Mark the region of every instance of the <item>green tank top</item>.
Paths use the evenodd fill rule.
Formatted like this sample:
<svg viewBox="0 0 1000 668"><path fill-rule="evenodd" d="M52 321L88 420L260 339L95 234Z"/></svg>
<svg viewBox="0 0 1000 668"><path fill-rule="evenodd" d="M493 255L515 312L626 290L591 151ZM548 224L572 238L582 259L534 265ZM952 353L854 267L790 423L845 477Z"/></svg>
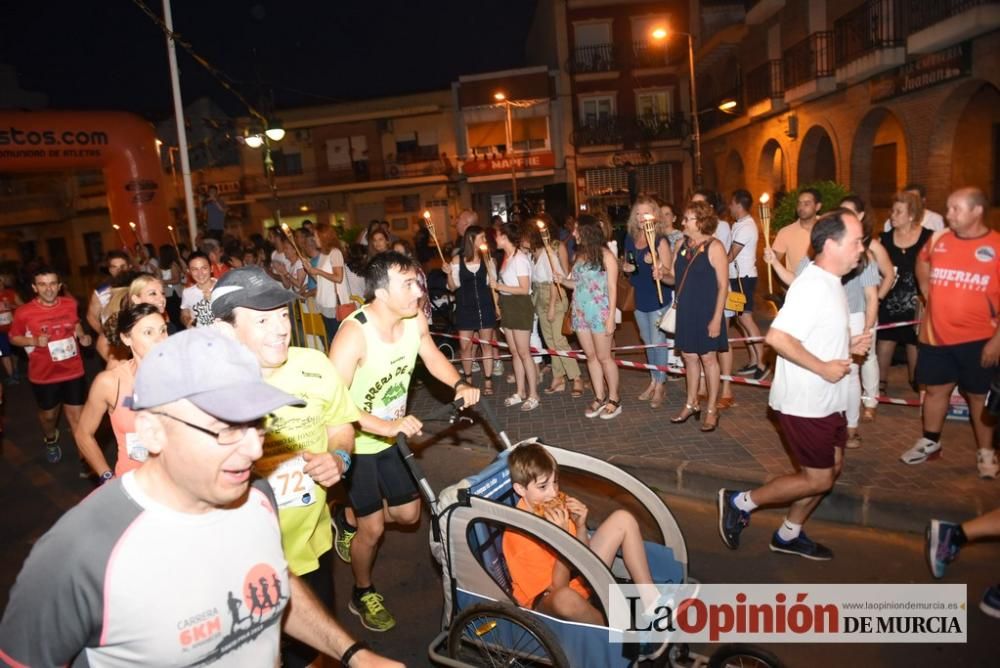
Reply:
<svg viewBox="0 0 1000 668"><path fill-rule="evenodd" d="M420 344L420 333L417 318L408 318L403 321L403 333L396 342L388 343L382 340L374 324L366 314L367 308L363 307L351 314L348 319L357 321L361 326L366 345L365 362L356 369L349 393L357 408L383 420L391 421L406 416L408 390ZM381 437L360 431L356 437L355 450L356 454L374 454L391 446L396 438Z"/></svg>

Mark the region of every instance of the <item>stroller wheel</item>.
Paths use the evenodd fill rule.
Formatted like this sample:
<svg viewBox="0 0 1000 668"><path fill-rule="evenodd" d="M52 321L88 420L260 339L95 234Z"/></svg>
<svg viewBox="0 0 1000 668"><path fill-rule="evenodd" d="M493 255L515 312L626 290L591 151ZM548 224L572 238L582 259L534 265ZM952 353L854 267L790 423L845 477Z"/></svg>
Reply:
<svg viewBox="0 0 1000 668"><path fill-rule="evenodd" d="M782 668L782 664L773 654L751 645L737 644L728 644L720 647L711 657L708 664L709 668Z"/></svg>
<svg viewBox="0 0 1000 668"><path fill-rule="evenodd" d="M448 657L479 666L551 666L559 668L569 668L569 662L553 632L539 620L527 612L506 603L481 603L466 608L455 618L448 635Z"/></svg>
<svg viewBox="0 0 1000 668"><path fill-rule="evenodd" d="M439 341L437 347L448 360L452 360L456 359L456 352L454 346L450 342L441 340L443 341Z"/></svg>

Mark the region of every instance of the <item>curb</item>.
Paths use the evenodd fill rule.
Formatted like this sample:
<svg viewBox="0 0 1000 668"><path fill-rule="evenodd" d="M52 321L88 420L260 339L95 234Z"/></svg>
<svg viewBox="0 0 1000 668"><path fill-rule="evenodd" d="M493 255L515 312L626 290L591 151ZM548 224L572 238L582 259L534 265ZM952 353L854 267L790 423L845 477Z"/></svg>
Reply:
<svg viewBox="0 0 1000 668"><path fill-rule="evenodd" d="M823 520L902 532L923 533L930 517L959 522L978 516L992 508L983 508L980 499L954 499L942 494L903 493L872 487L861 487L837 484L818 506L813 516ZM759 486L773 477L762 471L752 471L687 460L656 459L624 455L612 455L608 460L661 492L715 502L719 488L743 489Z"/></svg>

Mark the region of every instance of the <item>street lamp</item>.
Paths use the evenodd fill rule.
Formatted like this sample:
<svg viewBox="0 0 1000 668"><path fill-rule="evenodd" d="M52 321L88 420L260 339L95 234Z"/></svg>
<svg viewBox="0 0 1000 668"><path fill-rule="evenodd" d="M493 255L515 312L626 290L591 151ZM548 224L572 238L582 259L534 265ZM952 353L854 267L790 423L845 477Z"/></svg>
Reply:
<svg viewBox="0 0 1000 668"><path fill-rule="evenodd" d="M516 205L518 197L516 174L516 163L513 150L513 139L512 122L511 101L507 97L505 93L501 91L494 92L494 98L497 102L505 107L505 126L507 153L511 166L512 194L512 205L511 210Z"/></svg>
<svg viewBox="0 0 1000 668"><path fill-rule="evenodd" d="M691 110L694 151L694 183L696 190L702 186L702 170L700 126L698 116L697 90L695 76L695 68L693 44L693 37L690 33L675 31L669 31L664 27L657 27L650 33L653 39L658 42L667 40L671 34L687 36L691 101Z"/></svg>
<svg viewBox="0 0 1000 668"><path fill-rule="evenodd" d="M251 109L252 112L262 124L262 128L255 123L248 128L243 140L244 144L252 149L264 148L264 167L272 197L275 222L280 228L281 224L279 200L271 147L272 142L280 142L286 134L280 121L274 118L268 119Z"/></svg>

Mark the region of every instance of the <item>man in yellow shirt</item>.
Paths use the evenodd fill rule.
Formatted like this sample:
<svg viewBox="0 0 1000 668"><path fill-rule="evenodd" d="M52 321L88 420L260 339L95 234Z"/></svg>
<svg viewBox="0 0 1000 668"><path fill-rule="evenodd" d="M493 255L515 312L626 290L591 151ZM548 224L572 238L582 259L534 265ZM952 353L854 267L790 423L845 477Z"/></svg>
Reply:
<svg viewBox="0 0 1000 668"><path fill-rule="evenodd" d="M305 407L285 406L272 413L268 420L262 456L255 466L257 472L268 479L277 499L283 547L291 572L305 580L329 609L333 608L332 551L333 542L330 515L326 500L326 489L337 483L350 467L354 441L354 423L358 418L358 412L344 384L326 355L319 351L290 346L291 326L288 305L296 296L257 267L245 267L227 272L217 283L212 293L211 305L214 316L229 325L238 340L256 356L267 383L306 401ZM302 643L286 638L282 648L282 666L307 666L316 659L318 653Z"/></svg>

